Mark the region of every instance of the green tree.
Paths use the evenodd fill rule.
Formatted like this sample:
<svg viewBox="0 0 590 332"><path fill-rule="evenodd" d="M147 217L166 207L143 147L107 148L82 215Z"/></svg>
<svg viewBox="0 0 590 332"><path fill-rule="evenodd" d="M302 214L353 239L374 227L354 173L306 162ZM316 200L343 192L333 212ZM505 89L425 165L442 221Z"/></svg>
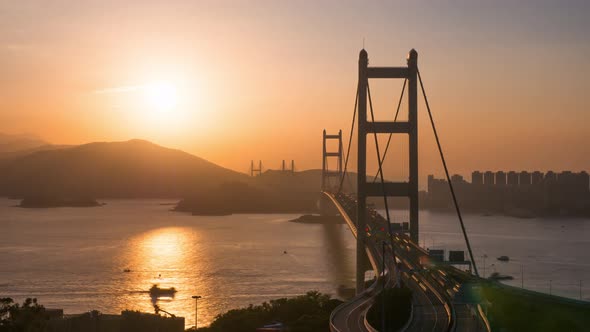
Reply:
<svg viewBox="0 0 590 332"><path fill-rule="evenodd" d="M264 325L275 322L281 322L292 332L309 332L324 331L328 330L329 322L329 316L333 309L343 302L332 298L328 295L315 291L311 291L303 295L292 298L282 298L269 301L256 306L252 305L241 309L234 309L222 314L218 315L215 320L209 327L205 328L199 329L200 332L219 332L223 331L250 332Z"/></svg>
<svg viewBox="0 0 590 332"><path fill-rule="evenodd" d="M0 298L0 332L44 332L48 331L47 318L44 307L37 303L37 298L27 298L21 306L10 298Z"/></svg>

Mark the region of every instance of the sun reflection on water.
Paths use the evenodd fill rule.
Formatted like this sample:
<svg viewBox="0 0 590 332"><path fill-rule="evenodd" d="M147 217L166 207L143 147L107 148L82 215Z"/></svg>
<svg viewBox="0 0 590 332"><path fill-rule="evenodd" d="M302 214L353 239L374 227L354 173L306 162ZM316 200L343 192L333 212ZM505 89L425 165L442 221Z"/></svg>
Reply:
<svg viewBox="0 0 590 332"><path fill-rule="evenodd" d="M188 248L187 242L189 241L193 234L191 230L180 228L162 228L150 232L139 239L139 244L140 256L143 266L151 270L158 271L173 271L182 269L183 266L186 266L185 258L186 258L185 252Z"/></svg>
<svg viewBox="0 0 590 332"><path fill-rule="evenodd" d="M199 251L199 234L195 229L182 227L166 227L157 229L138 235L130 240L125 262L130 272L125 273L126 289L130 292L124 301L125 309L139 310L146 312L153 312L156 305L160 308L173 314L184 317L187 326L194 325L194 301L190 298L199 290L208 289L198 274L204 270L199 264L204 253ZM174 294L162 294L156 297L150 296L149 290L152 285L157 285L161 288L169 288L173 287L178 291ZM208 324L209 316L204 306L199 306L199 324Z"/></svg>

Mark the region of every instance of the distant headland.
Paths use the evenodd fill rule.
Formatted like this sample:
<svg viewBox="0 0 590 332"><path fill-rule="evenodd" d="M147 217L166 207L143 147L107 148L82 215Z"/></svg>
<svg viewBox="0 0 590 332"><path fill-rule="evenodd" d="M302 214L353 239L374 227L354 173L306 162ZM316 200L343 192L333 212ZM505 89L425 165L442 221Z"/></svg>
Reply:
<svg viewBox="0 0 590 332"><path fill-rule="evenodd" d="M26 197L22 199L18 207L27 208L43 208L66 207L92 207L101 206L105 203L99 203L96 199L88 198L60 198L48 196L34 196L30 197Z"/></svg>

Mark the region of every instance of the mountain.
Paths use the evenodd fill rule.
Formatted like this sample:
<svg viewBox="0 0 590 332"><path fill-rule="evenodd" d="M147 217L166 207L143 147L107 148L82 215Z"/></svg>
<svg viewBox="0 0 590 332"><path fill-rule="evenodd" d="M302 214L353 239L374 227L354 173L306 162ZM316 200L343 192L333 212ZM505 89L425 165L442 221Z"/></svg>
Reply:
<svg viewBox="0 0 590 332"><path fill-rule="evenodd" d="M37 146L30 148L19 150L4 152L0 152L0 162L20 157L31 154L35 152L42 151L60 149L69 147L73 147L70 145L64 145L44 144L46 145Z"/></svg>
<svg viewBox="0 0 590 332"><path fill-rule="evenodd" d="M48 195L66 197L128 198L166 197L176 198L217 187L226 182L248 182L247 175L224 168L182 151L163 147L143 140L132 140L123 142L98 142L77 146L38 151L0 161L0 194L15 197L23 197L33 195Z"/></svg>
<svg viewBox="0 0 590 332"><path fill-rule="evenodd" d="M268 170L257 176L248 178L247 182L226 183L205 193L194 193L182 199L174 209L200 215L221 215L239 213L317 213L318 203L323 196L320 191L321 185L321 170L309 170L298 172L275 170ZM351 181L345 181L344 190L349 191ZM333 181L331 185L335 186L340 183Z"/></svg>
<svg viewBox="0 0 590 332"><path fill-rule="evenodd" d="M32 135L22 134L12 135L8 134L0 133L0 154L5 153L17 152L17 151L33 149L42 146L50 144L37 137Z"/></svg>

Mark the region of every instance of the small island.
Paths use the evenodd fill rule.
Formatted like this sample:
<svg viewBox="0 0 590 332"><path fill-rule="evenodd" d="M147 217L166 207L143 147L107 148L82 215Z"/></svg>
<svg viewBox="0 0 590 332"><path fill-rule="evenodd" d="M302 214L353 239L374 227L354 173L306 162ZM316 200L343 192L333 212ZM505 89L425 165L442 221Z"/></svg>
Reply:
<svg viewBox="0 0 590 332"><path fill-rule="evenodd" d="M318 215L306 214L294 219L288 221L291 222L309 224L342 224L345 222L341 215Z"/></svg>
<svg viewBox="0 0 590 332"><path fill-rule="evenodd" d="M18 207L27 208L43 208L66 207L92 207L101 206L105 203L99 203L96 199L88 198L62 198L47 196L30 196L22 199Z"/></svg>

